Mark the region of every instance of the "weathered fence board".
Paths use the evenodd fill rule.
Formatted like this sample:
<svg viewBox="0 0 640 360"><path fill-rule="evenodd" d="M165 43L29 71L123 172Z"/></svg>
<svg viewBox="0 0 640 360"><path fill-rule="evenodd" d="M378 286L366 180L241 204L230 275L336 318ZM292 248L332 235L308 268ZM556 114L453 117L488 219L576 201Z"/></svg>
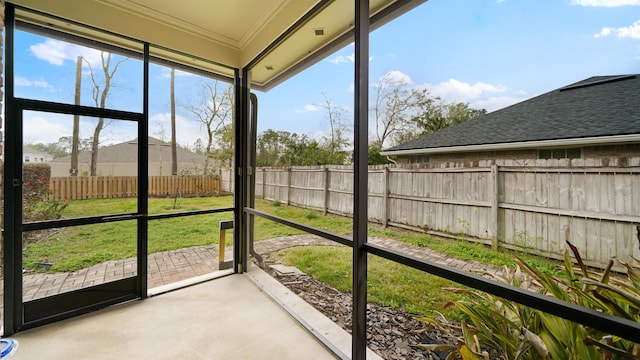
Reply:
<svg viewBox="0 0 640 360"><path fill-rule="evenodd" d="M553 162L536 162L537 167L525 167L518 161L505 162L510 166L471 168L412 169L391 167L370 169L368 188L369 221L421 230L441 235L446 234L488 244L561 258L566 248L565 241L570 241L580 249L587 263L598 266L604 264L612 257L625 262L640 257L638 234L640 223L640 167L618 168L582 167L561 167L570 164L566 159ZM256 171L256 194L261 197L348 216L352 216L353 196L353 175L351 167L322 167L263 168ZM232 191L232 172L225 169L222 173L222 191Z"/></svg>
<svg viewBox="0 0 640 360"><path fill-rule="evenodd" d="M53 177L50 181L50 200L76 200L100 198L124 198L137 196L137 177L133 176L80 176L76 177ZM212 176L149 176L148 181L148 195L152 197L178 196L200 196L218 194L221 190L220 178Z"/></svg>

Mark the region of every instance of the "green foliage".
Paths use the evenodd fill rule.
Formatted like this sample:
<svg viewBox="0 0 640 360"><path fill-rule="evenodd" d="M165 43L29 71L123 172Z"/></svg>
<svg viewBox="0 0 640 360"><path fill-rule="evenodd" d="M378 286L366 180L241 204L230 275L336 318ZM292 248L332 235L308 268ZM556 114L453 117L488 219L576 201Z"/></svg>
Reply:
<svg viewBox="0 0 640 360"><path fill-rule="evenodd" d="M325 103L316 106L325 110L327 119L330 129L330 134L321 140L309 139L307 135L269 129L259 134L257 139L256 160L256 166L306 166L329 165L347 165L350 161L349 153L345 150L350 143L345 134L348 128L342 121L342 111L332 101L325 97Z"/></svg>
<svg viewBox="0 0 640 360"><path fill-rule="evenodd" d="M41 163L39 164L24 164L23 169L23 202L26 210L33 206L39 202L46 200L49 194L49 182L51 171L50 165Z"/></svg>
<svg viewBox="0 0 640 360"><path fill-rule="evenodd" d="M419 130L418 136L420 136L441 130L449 126L455 125L479 116L486 114L486 109L474 109L470 107L468 103L447 103L439 97L430 97L426 91L421 92L418 96L420 98L418 107L420 108L419 114L415 116L410 120L416 125Z"/></svg>
<svg viewBox="0 0 640 360"><path fill-rule="evenodd" d="M271 204L273 207L279 207L283 204L280 201L276 200L274 201L272 201Z"/></svg>
<svg viewBox="0 0 640 360"><path fill-rule="evenodd" d="M452 357L461 356L464 348L480 358L488 358L488 348L497 353L501 359L599 359L636 358L640 350L640 345L610 334L533 309L482 292L457 289L449 289L454 293L465 293L469 300L450 304L466 315L469 324L455 325L442 316L425 319L427 329L437 329L445 332L457 339L458 345L449 349ZM503 278L496 279L510 285L527 289L534 281L540 284L542 293L581 306L634 321L640 321L640 273L635 266L624 264L628 271L626 280L611 278L612 261L602 274L590 272L583 263L577 248L568 242L569 247L580 267L574 268L567 250L565 254L565 267L560 277L548 274L518 258L515 270L504 269Z"/></svg>
<svg viewBox="0 0 640 360"><path fill-rule="evenodd" d="M374 145L370 145L368 148L368 165L382 165L391 163L387 157L380 154L382 150L380 146Z"/></svg>
<svg viewBox="0 0 640 360"><path fill-rule="evenodd" d="M257 166L310 166L334 164L343 165L349 160L346 152L339 149L334 149L327 143L322 144L315 140L310 140L306 135L302 135L285 131L276 131L269 129L259 134L257 141L257 147L256 162Z"/></svg>
<svg viewBox="0 0 640 360"><path fill-rule="evenodd" d="M305 217L309 220L313 220L318 218L318 214L315 210L309 209L306 212Z"/></svg>
<svg viewBox="0 0 640 360"><path fill-rule="evenodd" d="M61 217L62 213L68 204L66 200L62 201L58 200L49 200L50 190L50 176L51 170L49 164L25 164L23 168L23 214L25 221L35 221L57 219Z"/></svg>
<svg viewBox="0 0 640 360"><path fill-rule="evenodd" d="M234 138L233 125L229 123L230 124L224 124L214 132L215 142L217 145L212 152L211 156L215 159L219 160L221 167L232 167L232 162L234 154L234 144L233 142Z"/></svg>
<svg viewBox="0 0 640 360"><path fill-rule="evenodd" d="M62 214L69 204L67 199L62 200L56 200L44 201L37 204L32 214L32 220L43 220L60 219L62 216Z"/></svg>
<svg viewBox="0 0 640 360"><path fill-rule="evenodd" d="M35 150L46 153L51 155L55 158L63 157L71 154L72 144L73 139L72 136L66 136L64 137L59 137L58 142L52 143L45 143L25 144L25 146L29 147ZM90 151L92 142L92 138L80 138L79 141L79 152Z"/></svg>

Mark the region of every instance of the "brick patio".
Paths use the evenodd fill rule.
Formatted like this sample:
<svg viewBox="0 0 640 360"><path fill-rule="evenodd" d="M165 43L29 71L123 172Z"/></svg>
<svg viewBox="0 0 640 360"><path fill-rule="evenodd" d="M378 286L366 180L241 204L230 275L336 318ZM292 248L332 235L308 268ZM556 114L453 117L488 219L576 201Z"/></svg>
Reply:
<svg viewBox="0 0 640 360"><path fill-rule="evenodd" d="M136 275L136 258L110 261L74 272L46 274L42 273L30 274L26 272L23 276L23 300L28 301L132 276ZM149 255L148 264L148 288L154 288L198 276L218 271L218 244L194 247L171 251L160 252ZM388 239L370 238L370 242L387 248L422 259L467 271L480 271L501 275L502 268L473 261L464 261L424 248ZM259 253L268 253L291 247L315 245L336 245L336 243L309 234L306 234L256 241L255 250ZM232 258L232 249L228 247L224 255L227 260Z"/></svg>

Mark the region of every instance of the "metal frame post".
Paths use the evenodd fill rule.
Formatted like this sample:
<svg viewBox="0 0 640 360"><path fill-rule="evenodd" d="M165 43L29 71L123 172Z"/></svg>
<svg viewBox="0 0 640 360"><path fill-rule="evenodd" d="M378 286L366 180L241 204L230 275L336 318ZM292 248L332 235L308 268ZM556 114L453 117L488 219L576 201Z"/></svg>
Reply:
<svg viewBox="0 0 640 360"><path fill-rule="evenodd" d="M248 173L248 156L247 152L248 140L249 106L249 95L248 68L245 68L240 71L236 70L235 83L235 107L236 111L235 120L235 184L234 188L235 220L234 243L234 273L242 273L247 270L247 249L246 222L247 216L243 209L248 206L248 183L247 179Z"/></svg>
<svg viewBox="0 0 640 360"><path fill-rule="evenodd" d="M20 145L22 136L22 122L15 110L14 97L14 84L13 80L14 68L14 52L15 10L14 5L6 2L5 7L5 77L5 112L4 187L4 225L3 242L4 300L3 305L4 309L4 335L8 336L14 333L21 322L22 314L21 296L15 296L22 293L22 282L17 280L22 268L21 244L17 244L13 240L22 236L16 236L16 232L20 231L22 220L19 212L14 209L22 209L22 200L19 189L22 185L21 161L13 161L7 162L6 159L17 159L22 157ZM5 204L12 204L11 209Z"/></svg>
<svg viewBox="0 0 640 360"><path fill-rule="evenodd" d="M148 279L147 275L148 271L148 187L148 131L149 109L149 64L150 48L149 43L145 42L143 48L143 117L142 121L138 121L138 206L138 213L144 215L137 219L137 256L138 294L142 300L147 297Z"/></svg>
<svg viewBox="0 0 640 360"><path fill-rule="evenodd" d="M368 194L368 104L369 66L369 0L355 0L355 66L354 125L354 206L353 229L353 274L352 281L353 301L352 324L352 360L366 360L366 315L367 293L367 249L366 251L368 220L367 208Z"/></svg>

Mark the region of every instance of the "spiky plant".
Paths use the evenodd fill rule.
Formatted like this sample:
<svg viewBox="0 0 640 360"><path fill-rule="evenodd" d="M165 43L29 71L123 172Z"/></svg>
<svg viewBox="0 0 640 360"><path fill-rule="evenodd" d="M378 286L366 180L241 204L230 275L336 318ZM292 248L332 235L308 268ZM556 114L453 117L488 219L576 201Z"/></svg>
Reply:
<svg viewBox="0 0 640 360"><path fill-rule="evenodd" d="M602 359L640 359L640 345L610 334L569 321L553 315L508 301L493 295L477 291L455 288L446 290L466 295L467 300L448 304L454 306L466 316L466 321L459 324L449 322L440 314L432 318L425 318L425 330L434 329L444 332L454 339L454 344L436 344L422 345L426 350L449 351L448 359L461 359L465 360L488 359L490 354L495 358L507 360L552 359ZM512 270L505 267L501 277L489 273L485 274L510 285L527 289L538 288L540 293L588 308L635 321L640 321L640 271L634 266L626 263L626 279L611 276L611 270L614 264L611 260L604 272L600 274L588 271L576 247L567 242L570 251L564 253L564 270L557 276L549 275L520 259L516 260L516 267ZM570 252L575 257L578 267L574 267L570 257Z"/></svg>

